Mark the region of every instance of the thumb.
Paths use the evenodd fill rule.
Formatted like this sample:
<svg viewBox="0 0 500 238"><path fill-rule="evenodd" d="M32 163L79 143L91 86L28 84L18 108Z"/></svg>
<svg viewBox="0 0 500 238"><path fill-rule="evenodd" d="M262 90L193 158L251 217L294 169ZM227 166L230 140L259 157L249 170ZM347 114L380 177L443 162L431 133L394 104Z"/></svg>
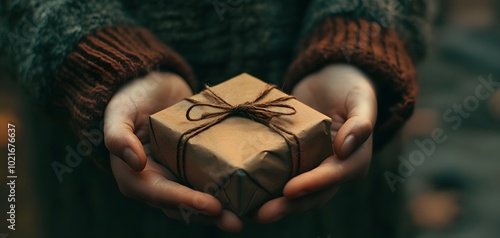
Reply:
<svg viewBox="0 0 500 238"><path fill-rule="evenodd" d="M332 123L332 132L335 136L333 143L334 149L339 158L344 159L351 155L356 150L369 138L373 131L377 115L377 108L376 97L374 91L371 87L367 87L366 90L354 90L347 95L346 102L346 111L347 119L340 128L334 128L333 125L338 125L342 123L341 121Z"/></svg>
<svg viewBox="0 0 500 238"><path fill-rule="evenodd" d="M146 164L146 154L143 146L140 140L134 133L135 128L134 124L136 113L131 101L130 103L117 103L117 101L112 100L108 105L105 112L104 121L104 138L105 144L110 153L125 161L132 169L138 172L142 171Z"/></svg>

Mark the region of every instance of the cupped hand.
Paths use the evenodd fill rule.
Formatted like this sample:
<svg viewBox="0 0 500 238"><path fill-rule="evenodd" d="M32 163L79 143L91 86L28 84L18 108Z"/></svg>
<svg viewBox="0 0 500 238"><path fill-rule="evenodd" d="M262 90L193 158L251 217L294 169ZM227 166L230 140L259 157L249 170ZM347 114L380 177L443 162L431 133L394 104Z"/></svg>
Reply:
<svg viewBox="0 0 500 238"><path fill-rule="evenodd" d="M237 232L243 227L240 220L235 214L223 209L219 201L211 195L194 190L179 183L175 175L152 159L149 148L149 115L172 105L193 94L185 81L176 74L153 72L142 78L131 81L118 91L112 98L106 107L104 119L104 134L106 146L110 152L111 167L119 188L124 195L131 198L140 200L152 206L159 208L170 218L184 221L188 223L192 221L199 221L212 223L227 231Z"/></svg>
<svg viewBox="0 0 500 238"><path fill-rule="evenodd" d="M335 195L341 183L354 179L364 177L368 171L372 155L373 131L377 115L377 104L375 90L368 77L354 66L341 64L343 65L330 65L315 73L308 76L296 85L292 94L299 100L313 108L332 118L331 132L334 155L327 158L316 168L295 177L286 184L283 191L284 196L268 201L257 211L256 216L257 221L267 223L279 220L283 217L294 213L301 212L320 207L327 203Z"/></svg>

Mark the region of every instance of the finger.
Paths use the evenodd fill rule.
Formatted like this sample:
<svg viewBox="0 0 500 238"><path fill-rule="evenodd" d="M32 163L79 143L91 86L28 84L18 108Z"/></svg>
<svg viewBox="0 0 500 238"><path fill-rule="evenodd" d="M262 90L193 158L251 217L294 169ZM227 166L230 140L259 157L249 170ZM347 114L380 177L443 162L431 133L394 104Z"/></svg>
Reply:
<svg viewBox="0 0 500 238"><path fill-rule="evenodd" d="M291 198L295 198L307 195L350 180L359 177L366 175L371 161L372 149L372 136L356 151L347 159L343 160L339 159L336 155L330 157L326 159L317 167L312 170L301 174L291 179L285 186L283 192L285 197Z"/></svg>
<svg viewBox="0 0 500 238"><path fill-rule="evenodd" d="M201 213L207 215L219 215L222 209L220 202L215 198L209 194L197 191L175 182L166 179L164 175L156 169L147 167L142 172L136 172L130 169L126 163L115 156L111 155L112 170L120 190L125 196L145 202L155 207L164 209L177 208L181 206L187 207L195 209ZM148 164L155 163L152 161L148 161Z"/></svg>
<svg viewBox="0 0 500 238"><path fill-rule="evenodd" d="M306 211L324 206L328 202L329 202L339 189L339 185L334 185L328 189L306 196L294 199L283 197L277 198L265 203L258 211L256 215L256 221L263 223L269 223L277 221L281 219L285 216L292 214Z"/></svg>
<svg viewBox="0 0 500 238"><path fill-rule="evenodd" d="M233 213L229 211L225 210L223 210L222 214L215 221L215 225L216 225L221 229L228 232L235 233L239 232L243 229L243 224L240 218Z"/></svg>
<svg viewBox="0 0 500 238"><path fill-rule="evenodd" d="M283 192L285 197L294 198L302 196L313 193L327 187L337 184L341 183L341 176L343 176L341 161L335 156L331 156L326 159L317 167L307 172L301 174L291 179L285 186Z"/></svg>
<svg viewBox="0 0 500 238"><path fill-rule="evenodd" d="M140 139L134 134L134 124L136 113L132 107L131 101L126 102L126 97L122 97L120 102L116 101L110 102L105 112L104 121L104 133L105 145L112 154L123 160L132 168L136 171L140 171L145 168L146 160L146 155Z"/></svg>
<svg viewBox="0 0 500 238"><path fill-rule="evenodd" d="M339 129L335 121L332 125L332 130L335 136L333 142L334 149L339 158L344 159L346 158L366 141L372 133L376 121L377 111L376 98L372 89L368 85L365 89L361 87L353 90L349 93L346 99L346 105L347 119Z"/></svg>

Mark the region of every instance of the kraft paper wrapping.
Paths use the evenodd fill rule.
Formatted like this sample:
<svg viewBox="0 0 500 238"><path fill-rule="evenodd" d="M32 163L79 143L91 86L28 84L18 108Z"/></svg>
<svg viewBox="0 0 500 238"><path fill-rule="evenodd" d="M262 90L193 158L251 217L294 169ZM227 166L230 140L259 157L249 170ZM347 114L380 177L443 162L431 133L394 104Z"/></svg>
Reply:
<svg viewBox="0 0 500 238"><path fill-rule="evenodd" d="M187 131L217 118L209 118L197 121L187 120L186 112L194 104L186 100L150 116L151 146L153 157L179 177L187 185L197 190L212 194L221 201L224 207L241 216L271 199L282 195L282 188L292 177L318 166L322 160L333 154L330 135L331 119L293 98L282 103L293 107L297 113L290 115L283 115L271 118L269 123L281 127L294 134L298 141L299 161L292 161L291 147L285 138L269 126L241 116L231 116L205 130L186 141L183 155L180 159L177 153L180 138ZM210 89L232 106L255 100L267 84L247 74L242 74ZM191 109L190 116L197 117L207 112L216 113L219 109L200 106ZM260 102L264 102L288 95L276 89L272 89ZM190 98L201 102L213 103L203 92ZM289 111L289 109L274 108L275 111Z"/></svg>

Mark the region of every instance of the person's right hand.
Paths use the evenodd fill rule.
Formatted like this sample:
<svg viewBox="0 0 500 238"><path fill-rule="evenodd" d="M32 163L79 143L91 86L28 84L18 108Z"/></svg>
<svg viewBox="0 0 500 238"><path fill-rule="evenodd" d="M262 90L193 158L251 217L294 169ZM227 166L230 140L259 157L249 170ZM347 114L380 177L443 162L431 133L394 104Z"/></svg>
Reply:
<svg viewBox="0 0 500 238"><path fill-rule="evenodd" d="M155 162L150 155L149 144L149 115L172 105L192 95L191 90L185 81L177 75L169 73L155 73L149 74L143 78L133 80L120 89L112 98L106 107L104 119L104 134L106 146L110 152L111 167L119 188L125 196L140 200L163 211L167 216L173 219L183 220L187 223L194 221L200 221L212 223L224 230L231 232L239 232L242 228L242 221L233 213L223 209L219 201L209 194L194 190L179 183L175 175L167 169Z"/></svg>

